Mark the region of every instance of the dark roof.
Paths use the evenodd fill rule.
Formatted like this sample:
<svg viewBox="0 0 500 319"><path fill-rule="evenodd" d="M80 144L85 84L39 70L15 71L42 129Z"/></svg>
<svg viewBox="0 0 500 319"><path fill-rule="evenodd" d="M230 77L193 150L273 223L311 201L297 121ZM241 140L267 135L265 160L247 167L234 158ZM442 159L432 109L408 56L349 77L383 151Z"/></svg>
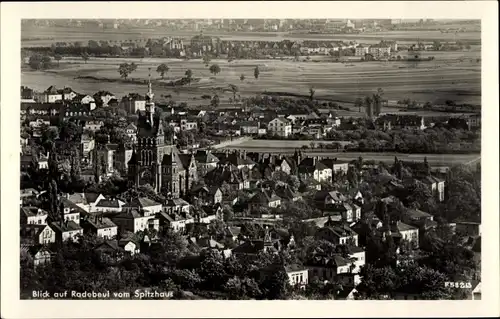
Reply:
<svg viewBox="0 0 500 319"><path fill-rule="evenodd" d="M401 222L397 222L396 224L392 226L393 229L399 231L399 232L404 231L412 230L416 230L417 228L413 226L409 225L406 224Z"/></svg>
<svg viewBox="0 0 500 319"><path fill-rule="evenodd" d="M427 176L421 181L428 184L432 184L437 183L444 182L444 180L442 180L436 177L432 176Z"/></svg>
<svg viewBox="0 0 500 319"><path fill-rule="evenodd" d="M106 228L117 227L109 218L105 217L102 218L102 220L98 217L91 217L87 219L86 222L94 228L99 229Z"/></svg>
<svg viewBox="0 0 500 319"><path fill-rule="evenodd" d="M114 218L125 219L134 219L139 218L144 216L143 213L136 209L132 209L128 208L130 209L126 209L114 217Z"/></svg>
<svg viewBox="0 0 500 319"><path fill-rule="evenodd" d="M274 192L270 193L265 191L260 190L262 191L258 191L250 200L250 204L251 203L266 205L270 202L280 200L280 199Z"/></svg>
<svg viewBox="0 0 500 319"><path fill-rule="evenodd" d="M196 161L200 163L215 163L219 162L219 160L216 156L211 153L207 151L198 150L196 154L195 155Z"/></svg>
<svg viewBox="0 0 500 319"><path fill-rule="evenodd" d="M329 159L325 159L321 160L321 163L325 164L327 167L332 168L335 166L333 165L348 164L349 164L349 161L341 161L336 159L332 159L328 158Z"/></svg>
<svg viewBox="0 0 500 319"><path fill-rule="evenodd" d="M123 249L119 246L117 241L115 240L108 240L110 241L106 241L100 244L95 248L96 250L107 251L123 251Z"/></svg>
<svg viewBox="0 0 500 319"><path fill-rule="evenodd" d="M340 222L336 222L332 220L332 222L328 222L324 224L326 225L321 229L325 229L333 233L335 236L339 237L354 236L358 234L347 225Z"/></svg>
<svg viewBox="0 0 500 319"><path fill-rule="evenodd" d="M179 154L179 157L182 164L185 169L188 169L191 163L192 155L190 154Z"/></svg>
<svg viewBox="0 0 500 319"><path fill-rule="evenodd" d="M94 203L100 195L101 194L95 193L84 193L84 196L88 204L89 203Z"/></svg>
<svg viewBox="0 0 500 319"><path fill-rule="evenodd" d="M150 199L145 197L141 197L139 198L135 198L129 203L123 206L126 207L132 207L141 208L154 206L161 205L161 204Z"/></svg>
<svg viewBox="0 0 500 319"><path fill-rule="evenodd" d="M329 167L328 167L320 161L316 160L313 158L304 158L299 165L299 171L302 172L311 172L311 173L315 170L322 170L329 169Z"/></svg>
<svg viewBox="0 0 500 319"><path fill-rule="evenodd" d="M21 214L23 214L27 217L37 216L44 215L48 215L48 212L44 210L37 207L21 207L20 210Z"/></svg>
<svg viewBox="0 0 500 319"><path fill-rule="evenodd" d="M351 261L337 254L331 256L315 255L308 259L306 263L306 265L312 266L327 267L338 267L345 266L351 264Z"/></svg>
<svg viewBox="0 0 500 319"><path fill-rule="evenodd" d="M119 200L117 199L101 199L96 205L96 207L105 207L120 208Z"/></svg>
<svg viewBox="0 0 500 319"><path fill-rule="evenodd" d="M176 146L171 146L170 151L170 153L164 154L162 161L162 165L169 165L167 166L173 165L177 165L178 169L180 170L184 170L184 166Z"/></svg>
<svg viewBox="0 0 500 319"><path fill-rule="evenodd" d="M424 212L418 209L407 209L407 214L412 218L427 218L432 217L432 215L426 212Z"/></svg>
<svg viewBox="0 0 500 319"><path fill-rule="evenodd" d="M181 198L172 198L174 199L169 199L165 202L165 206L167 207L184 206L189 205L189 203Z"/></svg>
<svg viewBox="0 0 500 319"><path fill-rule="evenodd" d="M60 221L56 222L52 222L50 225L50 226L54 231L63 232L73 231L82 229L79 225L72 221L58 222Z"/></svg>
<svg viewBox="0 0 500 319"><path fill-rule="evenodd" d="M250 254L257 254L262 251L264 250L264 241L262 240L254 240L250 241L246 241L232 250L233 253Z"/></svg>
<svg viewBox="0 0 500 319"><path fill-rule="evenodd" d="M287 272L294 272L306 270L308 269L302 265L300 265L295 263L285 266L286 273Z"/></svg>

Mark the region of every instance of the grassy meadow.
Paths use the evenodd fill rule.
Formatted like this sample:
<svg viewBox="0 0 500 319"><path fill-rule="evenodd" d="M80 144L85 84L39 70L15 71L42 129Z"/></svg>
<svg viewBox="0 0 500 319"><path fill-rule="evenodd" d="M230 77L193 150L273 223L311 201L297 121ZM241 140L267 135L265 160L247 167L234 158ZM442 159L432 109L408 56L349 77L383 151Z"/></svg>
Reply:
<svg viewBox="0 0 500 319"><path fill-rule="evenodd" d="M339 63L332 62L330 57L311 57L310 61L274 60L237 60L230 62L226 60L212 60L210 64L216 63L221 67L221 73L216 75L211 74L208 67L200 60L188 60L153 58L136 59L116 58L91 58L86 64L81 58L65 58L61 61L60 66L48 71L33 71L24 67L22 71L22 84L38 90L44 90L51 85L58 87L68 86L82 93L94 93L99 90L107 90L120 97L131 92L143 93L146 88L144 84L139 82L147 79L150 68L155 81L155 90L157 97L170 94L175 101L188 101L201 100L201 95L210 93L216 88L227 88L228 84L238 85L241 96L251 96L259 93L274 92L300 94L307 96L311 87L316 90L315 97L350 104L358 97L373 93L380 87L385 91L385 98L393 101L408 98L421 102L429 102L441 105L447 98L460 103L480 104L481 90L481 64L479 51L465 51L461 52L426 52L423 56L435 56L435 60L412 65L406 62L379 62ZM164 82L168 82L181 78L187 69L191 69L196 81L190 85L175 88L166 86ZM128 80L119 79L118 65L124 62L135 62L138 66L137 70L129 76ZM163 80L155 70L160 63L166 63L170 69ZM253 70L257 65L261 71L258 79L254 79ZM233 96L228 92L220 96L223 100ZM242 74L246 77L244 81L239 80Z"/></svg>

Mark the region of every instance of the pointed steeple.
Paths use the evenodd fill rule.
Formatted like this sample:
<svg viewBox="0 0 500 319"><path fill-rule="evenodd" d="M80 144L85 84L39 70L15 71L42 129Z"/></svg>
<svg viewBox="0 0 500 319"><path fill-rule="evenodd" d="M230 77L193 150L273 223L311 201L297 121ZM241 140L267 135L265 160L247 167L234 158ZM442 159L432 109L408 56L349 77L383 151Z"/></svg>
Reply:
<svg viewBox="0 0 500 319"><path fill-rule="evenodd" d="M148 91L146 95L147 99L151 102L152 102L154 95L153 91L152 91L151 74L151 68L148 68L149 72L148 77Z"/></svg>
<svg viewBox="0 0 500 319"><path fill-rule="evenodd" d="M153 101L154 95L152 91L151 76L151 68L149 68L148 85L148 91L146 95L146 106L147 118L151 127L154 127L155 123L154 124L155 105Z"/></svg>

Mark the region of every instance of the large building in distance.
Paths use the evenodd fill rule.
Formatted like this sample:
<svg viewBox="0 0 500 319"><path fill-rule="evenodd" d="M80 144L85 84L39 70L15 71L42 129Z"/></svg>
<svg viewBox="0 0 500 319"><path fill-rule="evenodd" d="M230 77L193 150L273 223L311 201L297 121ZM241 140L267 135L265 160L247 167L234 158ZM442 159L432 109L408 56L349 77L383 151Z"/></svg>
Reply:
<svg viewBox="0 0 500 319"><path fill-rule="evenodd" d="M153 99L154 95L152 91L151 82L149 80L148 91L146 95L146 111L139 113L137 136L137 149L133 151L131 158L128 164L129 179L137 186L149 184L154 188L156 192L161 192L176 198L185 193L185 187L186 171L182 163L175 145L170 140L166 143L161 117L156 114Z"/></svg>

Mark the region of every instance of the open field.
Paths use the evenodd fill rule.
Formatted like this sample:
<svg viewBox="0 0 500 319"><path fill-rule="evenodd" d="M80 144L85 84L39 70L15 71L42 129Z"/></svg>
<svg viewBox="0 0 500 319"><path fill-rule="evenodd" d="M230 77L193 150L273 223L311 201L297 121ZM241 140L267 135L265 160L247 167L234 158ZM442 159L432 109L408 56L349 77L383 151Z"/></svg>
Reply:
<svg viewBox="0 0 500 319"><path fill-rule="evenodd" d="M137 84L121 80L117 71L119 64L126 61L138 64L137 71L130 75L130 80L147 80L148 68L152 68L152 76L158 78L154 85L157 98L170 93L175 101L200 101L201 94L210 94L213 88L223 88L230 84L238 85L241 96L248 96L266 92L276 92L308 95L310 86L316 89L315 98L327 99L344 103L352 103L356 98L375 92L378 87L383 88L387 99L396 100L407 98L422 102L441 104L448 98L460 103L480 104L481 86L481 63L475 60L480 57L480 51L468 51L464 52L426 52L423 56L435 56L435 60L428 62L422 62L415 66L410 65L406 62L364 62L360 63L306 62L296 62L289 60L237 60L230 62L226 60L214 60L210 62L220 64L221 73L214 77L200 60L188 60L154 58L136 59L114 58L93 58L85 64L79 58L67 58L61 61L61 67L45 72L27 70L22 72L22 84L38 90L44 90L52 84L58 87L69 86L82 93L94 93L99 90L108 90L120 97L131 92L143 93L146 89L145 84ZM165 82L182 77L187 69L191 69L197 81L191 85L174 89L161 85L161 80L155 70L160 63L166 63L170 69L165 78ZM75 79L80 76L88 76L112 80L117 82L106 82L87 79ZM253 78L253 69L259 65L260 73L259 79ZM221 98L228 99L233 94L226 92ZM245 74L246 80L240 81L240 74Z"/></svg>
<svg viewBox="0 0 500 319"><path fill-rule="evenodd" d="M382 38L388 40L397 40L400 44L414 43L418 40L425 42L431 42L435 40L444 41L457 41L455 40L467 41L473 44L479 44L481 39L480 32L444 33L437 31L393 31L375 32L356 34L316 34L281 32L230 32L205 30L203 34L219 37L224 40L272 41L292 40L317 40L334 41L338 40L347 41L355 40L359 42L368 43L378 43ZM86 42L90 40L124 41L167 36L180 37L187 39L199 34L199 31L174 31L159 27L152 29L148 28L118 29L100 29L96 28L92 30L77 28L37 27L22 27L22 36L25 40L22 41L22 47L31 46L49 46L53 43L58 42L70 42L81 41ZM449 28L449 26L443 26L443 28ZM29 40L37 38L36 40Z"/></svg>
<svg viewBox="0 0 500 319"><path fill-rule="evenodd" d="M481 158L481 154L412 154L390 153L353 152L344 152L303 150L303 153L308 156L316 156L334 158L341 160L353 160L357 159L361 156L365 160L372 160L378 162L394 163L394 157L404 161L408 161L423 162L426 156L430 165L434 167L439 167L463 164L468 165L475 165ZM303 142L303 141L247 141L240 144L231 145L226 149L237 150L241 150L245 149L248 152L258 152L274 154L293 154L298 147L287 147L292 142ZM270 142L269 146L261 145L261 142ZM256 146L252 146L252 142L256 142Z"/></svg>
<svg viewBox="0 0 500 319"><path fill-rule="evenodd" d="M300 148L305 145L309 147L311 143L315 143L317 146L319 143L330 144L334 142L340 143L343 146L353 143L349 141L338 141L316 140L312 141L304 140L247 140L242 142L232 144L231 147L244 148L261 148L292 149L296 149Z"/></svg>

